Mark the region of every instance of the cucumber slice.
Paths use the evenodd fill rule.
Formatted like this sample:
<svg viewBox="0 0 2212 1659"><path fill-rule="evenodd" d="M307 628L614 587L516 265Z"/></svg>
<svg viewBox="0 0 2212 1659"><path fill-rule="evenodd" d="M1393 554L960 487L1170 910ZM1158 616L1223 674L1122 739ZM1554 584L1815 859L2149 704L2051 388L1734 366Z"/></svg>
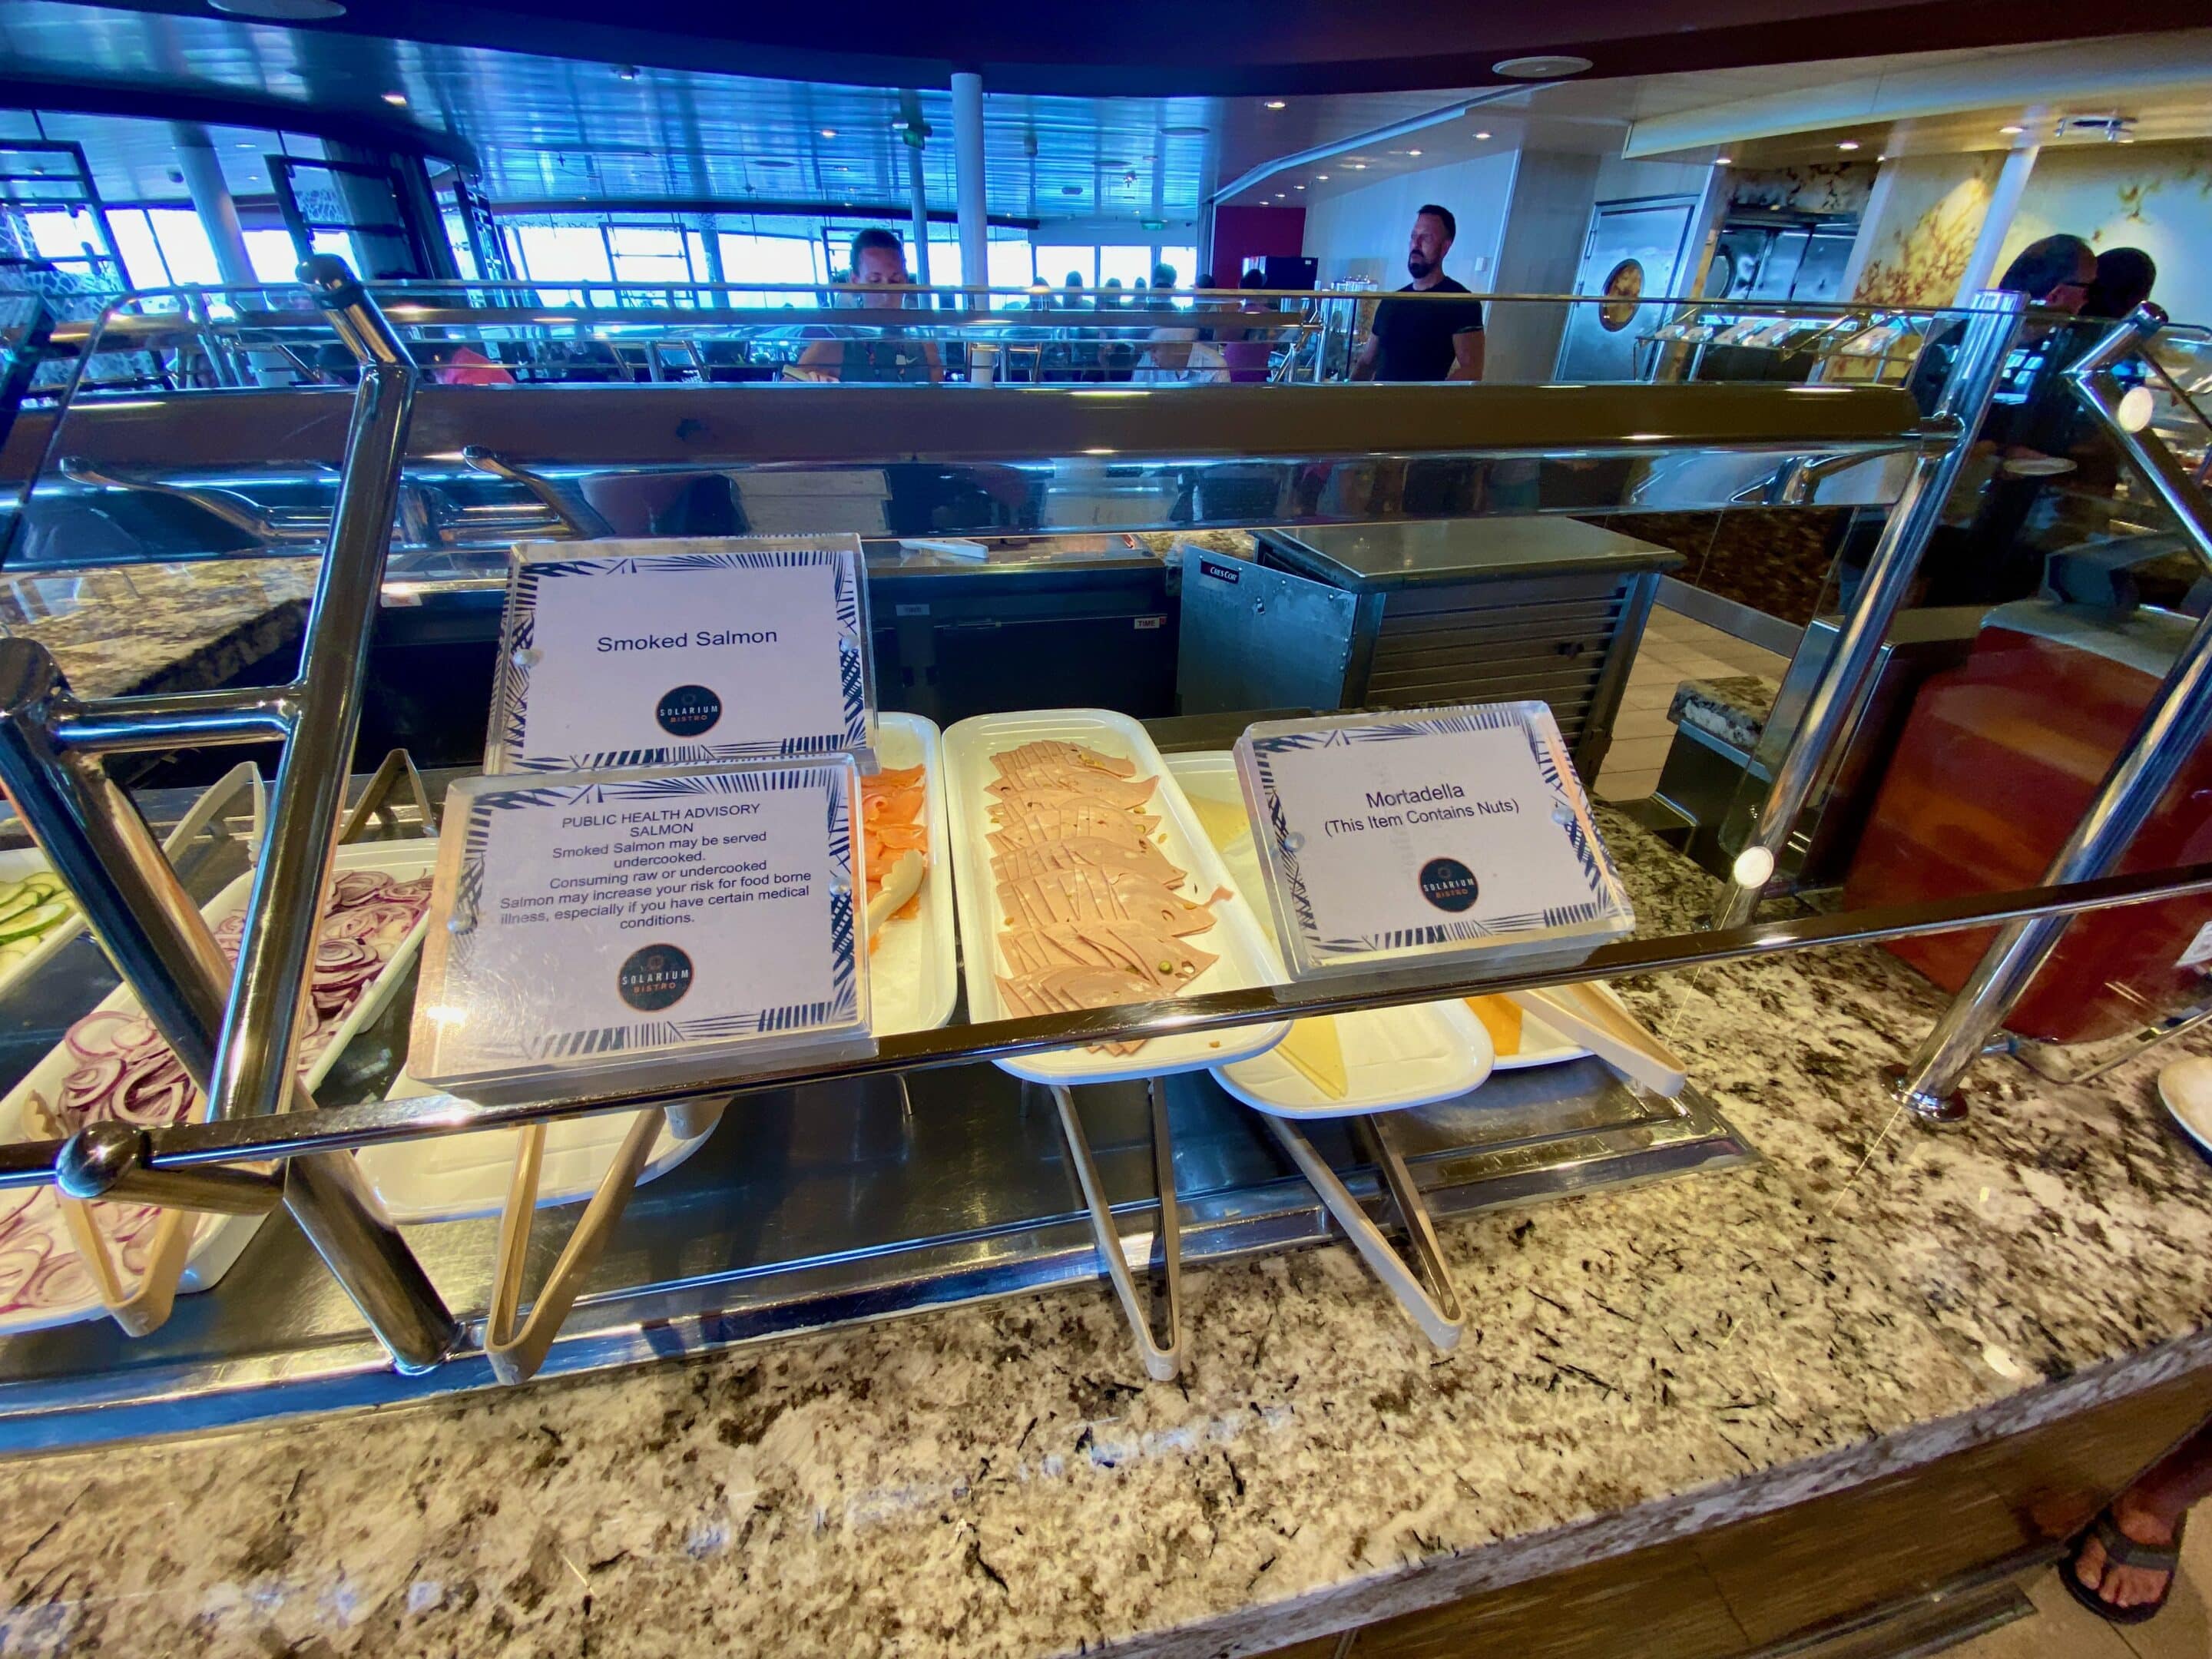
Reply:
<svg viewBox="0 0 2212 1659"><path fill-rule="evenodd" d="M73 907L64 902L52 901L0 921L0 945L19 940L33 939L73 914Z"/></svg>
<svg viewBox="0 0 2212 1659"><path fill-rule="evenodd" d="M13 893L0 896L0 922L28 911L46 902L45 896L16 885Z"/></svg>
<svg viewBox="0 0 2212 1659"><path fill-rule="evenodd" d="M58 878L50 873L40 872L24 878L21 884L25 889L42 893L49 897L63 893L64 884Z"/></svg>

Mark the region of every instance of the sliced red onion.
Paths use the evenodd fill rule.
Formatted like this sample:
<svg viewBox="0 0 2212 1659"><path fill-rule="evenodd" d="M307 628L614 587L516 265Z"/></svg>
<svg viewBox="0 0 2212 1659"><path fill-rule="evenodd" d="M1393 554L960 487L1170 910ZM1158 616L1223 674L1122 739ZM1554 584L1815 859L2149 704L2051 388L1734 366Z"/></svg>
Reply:
<svg viewBox="0 0 2212 1659"><path fill-rule="evenodd" d="M72 1250L59 1250L52 1254L21 1295L24 1304L44 1311L66 1308L96 1298L98 1291L91 1272Z"/></svg>
<svg viewBox="0 0 2212 1659"><path fill-rule="evenodd" d="M25 1296L52 1249L52 1236L44 1229L27 1228L0 1247L0 1310L11 1310L23 1303Z"/></svg>
<svg viewBox="0 0 2212 1659"><path fill-rule="evenodd" d="M334 903L340 908L351 908L383 895L392 884L388 878L380 872L347 872L338 875L333 883L332 894Z"/></svg>
<svg viewBox="0 0 2212 1659"><path fill-rule="evenodd" d="M3 1242L14 1232L25 1224L31 1214L42 1189L36 1188L0 1188L0 1242Z"/></svg>

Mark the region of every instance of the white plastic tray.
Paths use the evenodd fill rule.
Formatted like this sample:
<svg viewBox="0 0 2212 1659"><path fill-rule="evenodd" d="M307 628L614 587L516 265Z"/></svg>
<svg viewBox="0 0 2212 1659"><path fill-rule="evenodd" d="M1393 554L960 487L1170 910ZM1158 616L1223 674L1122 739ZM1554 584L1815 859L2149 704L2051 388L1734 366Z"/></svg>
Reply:
<svg viewBox="0 0 2212 1659"><path fill-rule="evenodd" d="M179 1288L188 1293L210 1289L230 1269L261 1223L263 1217L208 1215L200 1218ZM310 1093L326 1078L356 1032L381 1012L404 980L428 924L419 921L336 1031L332 1042L304 1075ZM58 1099L67 1076L78 1062L64 1044L58 1044L0 1103L0 1140L29 1138L23 1117L26 1097L35 1091L52 1102ZM406 879L428 874L435 857L435 842L422 841L360 844L337 849L337 871L373 871ZM62 1308L0 1316L0 1336L101 1316L104 1310L95 1296ZM250 871L227 885L203 910L212 927L246 909L254 875ZM50 1190L40 1190L33 1200L39 1219L65 1249L67 1236ZM98 1011L138 1012L139 1005L127 985L119 987L98 1005Z"/></svg>
<svg viewBox="0 0 2212 1659"><path fill-rule="evenodd" d="M1000 924L990 860L987 787L996 776L989 755L1032 741L1053 739L1085 744L1109 756L1135 761L1139 775L1159 775L1152 808L1161 820L1164 854L1193 878L1191 896L1202 899L1224 888L1231 896L1213 906L1217 924L1194 941L1219 958L1185 988L1192 994L1273 983L1280 980L1257 915L1192 813L1179 785L1140 725L1126 716L1106 710L1066 709L981 716L958 722L945 734L944 749L969 1014L977 1023L1008 1017L997 982ZM1153 1038L1132 1054L1118 1055L1078 1048L1024 1055L996 1062L1014 1075L1044 1083L1074 1084L1150 1077L1208 1068L1255 1056L1277 1044L1289 1028L1286 1021L1261 1025Z"/></svg>
<svg viewBox="0 0 2212 1659"><path fill-rule="evenodd" d="M1555 1064L1584 1057L1591 1052L1570 1042L1534 1015L1524 1012L1520 1050L1512 1055L1498 1055L1494 1062L1494 1070L1505 1071Z"/></svg>
<svg viewBox="0 0 2212 1659"><path fill-rule="evenodd" d="M948 820L940 733L933 722L913 714L890 713L879 716L878 757L888 768L926 767L924 814L931 832L930 865L915 916L887 924L869 961L871 1025L878 1036L940 1026L951 1018L958 999L958 960L951 864L945 848ZM363 1173L396 1221L408 1224L497 1215L505 1205L520 1130L501 1130L366 1147L356 1155ZM549 1124L537 1203L540 1208L586 1200L598 1188L630 1126L634 1115L618 1112ZM641 1186L679 1166L707 1138L680 1139L664 1127L638 1179ZM386 1097L398 1100L434 1091L403 1072Z"/></svg>
<svg viewBox="0 0 2212 1659"><path fill-rule="evenodd" d="M941 733L933 721L908 713L886 713L878 716L878 759L885 769L902 769L920 763L927 769L924 811L930 836L928 868L921 889L916 915L887 924L868 960L872 1029L878 1037L941 1026L950 1019L957 1003L959 987L952 864L947 850L949 817Z"/></svg>
<svg viewBox="0 0 2212 1659"><path fill-rule="evenodd" d="M1457 1097L1480 1086L1491 1071L1492 1044L1486 1030L1463 1001L1455 1000L1333 1016L1346 1067L1347 1095L1328 1098L1278 1050L1237 1064L1213 1067L1216 1079L1231 1095L1254 1109L1285 1118L1326 1118L1415 1106ZM1166 757L1166 764L1188 798L1213 802L1247 816L1233 757L1228 751L1201 751ZM1249 836L1219 851L1233 881L1247 890L1261 890L1258 850Z"/></svg>
<svg viewBox="0 0 2212 1659"><path fill-rule="evenodd" d="M246 844L249 860L257 860L262 842L266 794L256 766L243 762L208 789L167 836L163 847L172 858L216 816L240 787L250 787L252 817ZM73 924L53 928L22 958L11 967L0 967L0 993L42 969L64 947L88 931L80 912ZM0 851L0 884L49 872L52 867L40 849L32 848Z"/></svg>

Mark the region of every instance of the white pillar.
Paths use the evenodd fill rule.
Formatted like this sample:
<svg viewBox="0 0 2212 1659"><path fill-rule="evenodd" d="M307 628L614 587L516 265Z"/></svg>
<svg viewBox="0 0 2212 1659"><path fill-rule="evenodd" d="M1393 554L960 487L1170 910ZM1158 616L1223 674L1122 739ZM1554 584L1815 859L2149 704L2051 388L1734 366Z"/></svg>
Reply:
<svg viewBox="0 0 2212 1659"><path fill-rule="evenodd" d="M1961 278L1954 304L1966 305L1973 295L1990 286L1997 270L1997 260L2040 150L2031 142L2008 153L1992 191L1982 226Z"/></svg>
<svg viewBox="0 0 2212 1659"><path fill-rule="evenodd" d="M241 223L209 132L197 122L173 122L172 137L191 203L212 248L223 283L231 286L252 286L258 280L244 240Z"/></svg>
<svg viewBox="0 0 2212 1659"><path fill-rule="evenodd" d="M982 84L979 73L957 71L951 77L957 219L963 284L980 285L988 283L988 246Z"/></svg>
<svg viewBox="0 0 2212 1659"><path fill-rule="evenodd" d="M922 141L911 131L903 135L906 146L910 199L911 269L915 281L926 288L931 284L928 216Z"/></svg>
<svg viewBox="0 0 2212 1659"><path fill-rule="evenodd" d="M1856 299L1864 271L1872 258L1878 238L1882 232L1900 164L1893 159L1881 164L1863 215L1838 289L1838 299L1846 304Z"/></svg>

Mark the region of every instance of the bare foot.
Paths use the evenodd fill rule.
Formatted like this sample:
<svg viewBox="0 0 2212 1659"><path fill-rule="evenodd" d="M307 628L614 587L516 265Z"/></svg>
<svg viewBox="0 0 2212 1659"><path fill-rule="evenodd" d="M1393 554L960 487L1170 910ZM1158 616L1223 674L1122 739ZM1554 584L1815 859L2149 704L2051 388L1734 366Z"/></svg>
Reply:
<svg viewBox="0 0 2212 1659"><path fill-rule="evenodd" d="M2075 1569L2080 1583L2111 1606L2124 1607L2151 1604L2165 1595L2172 1576L2168 1571L2109 1564L2101 1541L2093 1534L2085 1542ZM2115 1500L2111 1508L2115 1525L2124 1537L2149 1547L2171 1547L2174 1540L2175 1525L2150 1510L2129 1492Z"/></svg>

